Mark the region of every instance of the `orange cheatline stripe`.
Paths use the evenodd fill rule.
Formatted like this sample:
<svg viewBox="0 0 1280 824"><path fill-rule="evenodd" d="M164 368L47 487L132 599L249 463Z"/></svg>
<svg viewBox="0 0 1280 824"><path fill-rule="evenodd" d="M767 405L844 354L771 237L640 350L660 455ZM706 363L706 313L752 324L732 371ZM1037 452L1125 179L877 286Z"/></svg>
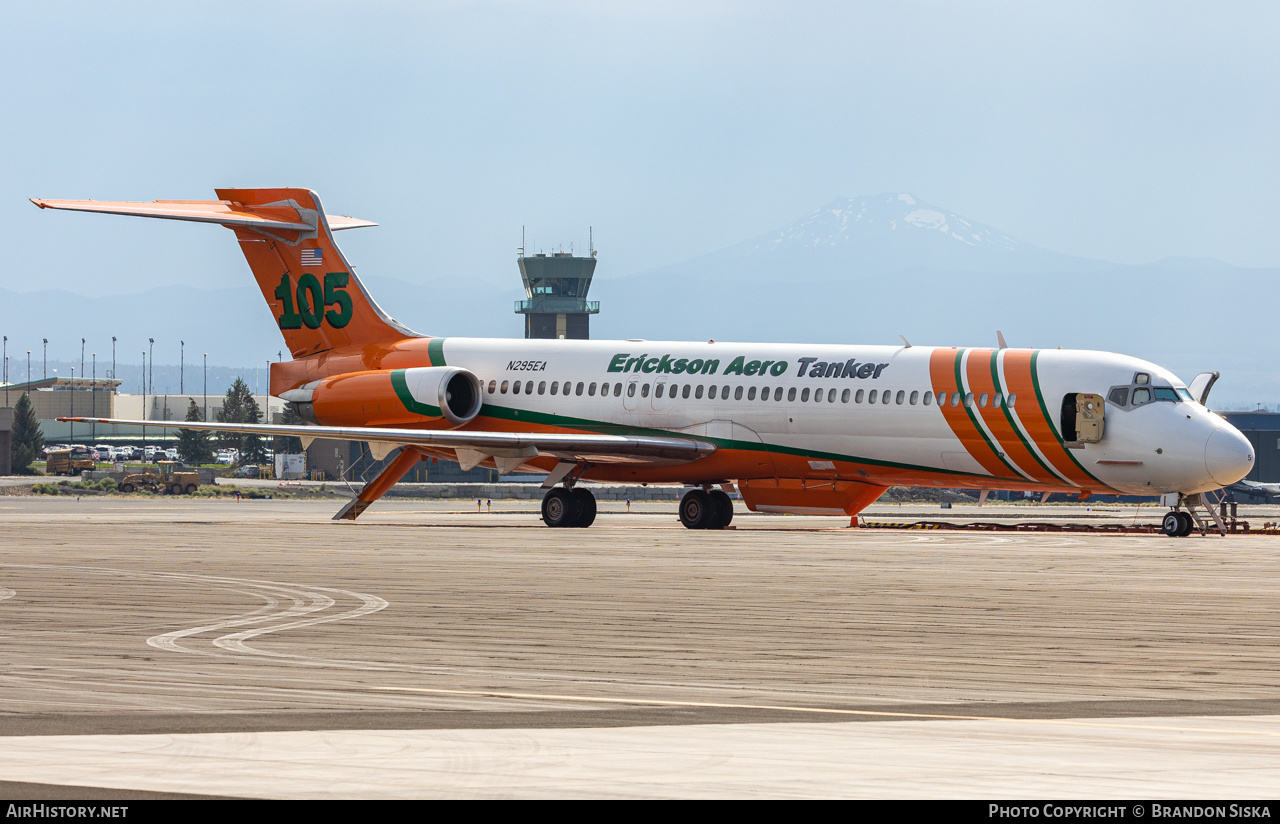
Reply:
<svg viewBox="0 0 1280 824"><path fill-rule="evenodd" d="M1052 423L1040 408L1031 368L1031 361L1034 350L1006 350L1004 358L1004 372L1008 391L1018 397L1013 411L1030 439L1057 471L1071 482L1084 488L1095 488L1099 485L1078 467L1067 453Z"/></svg>
<svg viewBox="0 0 1280 824"><path fill-rule="evenodd" d="M930 377L935 393L940 398L947 397L948 402L946 406L939 405L950 428L966 451L991 475L998 478L1007 478L1013 474L996 453L976 426L964 406L951 406L948 396L955 392L964 393L964 388L957 384L957 361L964 353L964 349L935 349L930 356Z"/></svg>
<svg viewBox="0 0 1280 824"><path fill-rule="evenodd" d="M1044 468L1024 443L1006 415L1003 406L995 407L994 398L999 391L993 375L993 370L999 349L970 350L965 369L970 390L977 396L988 394L988 406L975 405L976 410L1008 459L1030 477L1043 483L1061 483L1060 479Z"/></svg>

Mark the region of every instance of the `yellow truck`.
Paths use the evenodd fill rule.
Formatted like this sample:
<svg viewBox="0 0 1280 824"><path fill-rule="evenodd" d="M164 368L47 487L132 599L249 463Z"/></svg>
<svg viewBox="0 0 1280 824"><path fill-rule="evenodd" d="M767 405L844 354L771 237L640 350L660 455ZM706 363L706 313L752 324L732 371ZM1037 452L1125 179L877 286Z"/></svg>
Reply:
<svg viewBox="0 0 1280 824"><path fill-rule="evenodd" d="M76 448L50 451L47 455L45 473L51 475L77 475L84 470L92 470L96 467L95 453L87 448L77 447Z"/></svg>
<svg viewBox="0 0 1280 824"><path fill-rule="evenodd" d="M122 493L129 493L140 490L146 490L157 493L184 494L193 494L199 486L199 477L197 472L177 469L177 463L172 461L160 461L156 467L148 469L144 472L125 476L118 487Z"/></svg>

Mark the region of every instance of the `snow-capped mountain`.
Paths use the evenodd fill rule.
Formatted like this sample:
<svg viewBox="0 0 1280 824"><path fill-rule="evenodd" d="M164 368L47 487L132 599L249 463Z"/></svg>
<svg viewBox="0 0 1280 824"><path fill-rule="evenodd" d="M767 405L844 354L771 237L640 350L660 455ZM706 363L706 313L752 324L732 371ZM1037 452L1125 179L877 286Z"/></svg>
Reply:
<svg viewBox="0 0 1280 824"><path fill-rule="evenodd" d="M685 262L662 267L657 272L684 272L693 275L732 268L736 277L751 280L772 278L784 271L788 280L843 280L921 266L943 269L1021 273L1081 270L1101 266L1102 262L1062 255L1020 241L995 228L976 222L902 192L854 198L839 198L777 230Z"/></svg>

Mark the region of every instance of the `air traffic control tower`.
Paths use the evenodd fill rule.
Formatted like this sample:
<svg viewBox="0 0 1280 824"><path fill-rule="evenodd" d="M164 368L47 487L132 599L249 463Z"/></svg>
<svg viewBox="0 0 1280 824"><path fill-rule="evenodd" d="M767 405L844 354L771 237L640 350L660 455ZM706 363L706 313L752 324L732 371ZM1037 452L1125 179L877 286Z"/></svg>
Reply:
<svg viewBox="0 0 1280 824"><path fill-rule="evenodd" d="M589 257L576 257L570 252L540 253L527 257L521 249L518 263L527 299L515 302L515 312L525 316L525 338L574 339L589 339L589 316L599 312L599 302L586 300L596 264L596 252L592 247Z"/></svg>

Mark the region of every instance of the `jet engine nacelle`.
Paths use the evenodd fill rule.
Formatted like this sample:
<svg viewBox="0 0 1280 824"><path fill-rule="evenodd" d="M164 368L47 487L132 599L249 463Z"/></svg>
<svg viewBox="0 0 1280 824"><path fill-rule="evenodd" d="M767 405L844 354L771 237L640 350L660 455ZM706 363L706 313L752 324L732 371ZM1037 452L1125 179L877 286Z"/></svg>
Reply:
<svg viewBox="0 0 1280 824"><path fill-rule="evenodd" d="M348 373L319 380L280 394L283 400L289 401L299 416L312 423L333 426L401 426L442 418L456 425L466 424L477 416L483 403L480 380L470 371L455 367L440 366Z"/></svg>

